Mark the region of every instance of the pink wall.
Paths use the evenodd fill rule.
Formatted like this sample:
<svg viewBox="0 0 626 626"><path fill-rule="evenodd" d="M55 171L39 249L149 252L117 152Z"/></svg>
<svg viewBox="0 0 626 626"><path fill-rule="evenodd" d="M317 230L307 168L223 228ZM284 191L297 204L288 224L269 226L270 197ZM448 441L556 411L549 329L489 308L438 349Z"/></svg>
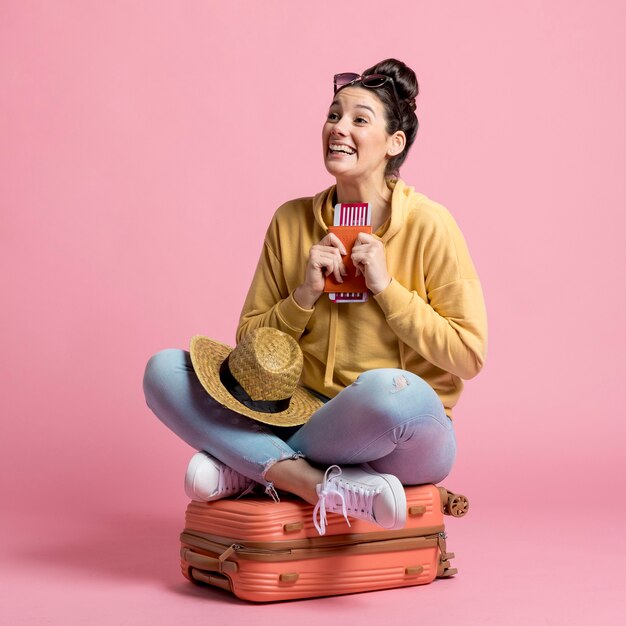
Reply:
<svg viewBox="0 0 626 626"><path fill-rule="evenodd" d="M358 71L392 55L415 67L420 83L418 139L401 175L407 182L449 208L463 230L483 284L490 322L489 356L482 374L468 383L456 411L460 454L448 485L488 504L500 488L516 494L516 508L536 498L558 508L589 486L609 497L624 474L623 357L625 348L624 229L626 225L623 6L618 1L436 2L396 1L384 14L375 2L56 2L4 1L0 6L0 255L2 270L0 488L6 510L29 513L34 499L56 519L74 516L77 501L86 510L180 512L186 503L181 482L190 450L156 420L145 406L140 383L146 359L159 348L184 346L198 332L232 344L238 315L272 211L286 199L314 193L332 183L322 164L320 134L335 71Z"/></svg>

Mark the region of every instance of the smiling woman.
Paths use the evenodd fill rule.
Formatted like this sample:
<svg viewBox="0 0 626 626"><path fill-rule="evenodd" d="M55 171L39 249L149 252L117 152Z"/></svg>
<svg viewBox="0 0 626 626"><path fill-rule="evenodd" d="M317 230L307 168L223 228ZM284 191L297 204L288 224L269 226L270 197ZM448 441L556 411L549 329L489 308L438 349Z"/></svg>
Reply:
<svg viewBox="0 0 626 626"><path fill-rule="evenodd" d="M397 177L401 166L404 162L415 139L418 127L418 120L415 114L416 105L415 100L419 92L418 82L414 73L402 63L389 59L378 64L367 70L361 75L350 73L337 74L334 78L335 93L355 85L364 88L376 90L377 102L381 103L384 109L384 116L386 123L385 131L389 136L393 136L397 131L401 131L405 141L405 145L391 153L385 169L385 175ZM374 108L363 102L360 106L375 114ZM335 98L333 105L339 104ZM333 115L331 110L329 117Z"/></svg>
<svg viewBox="0 0 626 626"><path fill-rule="evenodd" d="M314 196L290 201L279 207L269 225L255 274L239 319L236 350L208 341L193 341L191 353L180 350L162 351L150 359L143 382L148 404L161 420L199 452L191 459L186 478L187 494L194 499L212 500L238 494L259 482L276 499L278 489L288 491L315 505L315 525L323 535L327 511L368 520L390 530L405 524L406 502L403 485L440 482L450 471L457 451L451 413L463 389L463 380L476 376L486 361L487 321L481 286L462 233L448 210L404 183L398 174L418 131L415 103L419 85L414 72L401 61L389 58L361 73L335 74L333 96L322 130L323 159L336 184ZM350 252L331 230L335 203L369 203L373 235L361 231ZM357 272L361 274L371 297L360 303L342 304L323 296L326 278L331 274L342 284L348 255ZM268 371L287 367L300 385L258 384Z"/></svg>
<svg viewBox="0 0 626 626"><path fill-rule="evenodd" d="M353 188L356 181L379 183L379 190L385 186L384 177L390 158L404 150L407 139L401 130L388 135L384 105L376 95L358 87L354 86L344 88L337 93L331 105L326 122L323 127L323 142L326 158L326 169L341 182L345 197L369 197L366 190L357 191L345 189L346 185Z"/></svg>

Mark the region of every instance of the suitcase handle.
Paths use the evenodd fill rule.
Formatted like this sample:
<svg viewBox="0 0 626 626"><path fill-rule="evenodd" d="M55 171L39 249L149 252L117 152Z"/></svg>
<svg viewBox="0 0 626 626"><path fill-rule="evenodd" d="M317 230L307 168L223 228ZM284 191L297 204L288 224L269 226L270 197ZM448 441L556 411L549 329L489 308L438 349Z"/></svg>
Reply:
<svg viewBox="0 0 626 626"><path fill-rule="evenodd" d="M187 562L192 568L196 568L210 572L225 573L236 573L238 570L238 563L231 561L223 560L198 553L185 547L181 548L181 558Z"/></svg>
<svg viewBox="0 0 626 626"><path fill-rule="evenodd" d="M215 573L202 571L190 566L189 570L189 574L194 581L202 582L214 586L224 589L228 591L233 592L230 580L225 576Z"/></svg>

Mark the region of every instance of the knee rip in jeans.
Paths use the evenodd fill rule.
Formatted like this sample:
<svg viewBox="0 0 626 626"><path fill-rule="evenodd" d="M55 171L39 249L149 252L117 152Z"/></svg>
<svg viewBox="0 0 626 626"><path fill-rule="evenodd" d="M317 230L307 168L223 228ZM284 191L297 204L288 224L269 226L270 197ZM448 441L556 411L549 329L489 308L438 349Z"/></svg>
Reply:
<svg viewBox="0 0 626 626"><path fill-rule="evenodd" d="M406 388L410 385L410 382L406 376L402 374L398 374L393 379L393 383L390 389L390 393L396 393ZM359 385L361 382L361 374L351 385Z"/></svg>
<svg viewBox="0 0 626 626"><path fill-rule="evenodd" d="M396 375L393 380L393 385L390 391L392 393L396 393L408 387L410 383L407 378L403 375Z"/></svg>

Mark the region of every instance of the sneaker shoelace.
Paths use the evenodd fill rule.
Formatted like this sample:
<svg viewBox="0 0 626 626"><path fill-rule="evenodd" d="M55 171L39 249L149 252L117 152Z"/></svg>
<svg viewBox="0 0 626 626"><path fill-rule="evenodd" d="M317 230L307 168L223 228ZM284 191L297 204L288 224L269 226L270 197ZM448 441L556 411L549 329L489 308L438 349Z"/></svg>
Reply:
<svg viewBox="0 0 626 626"><path fill-rule="evenodd" d="M254 486L254 482L228 466L222 464L219 473L217 491L219 493L227 493L231 494L238 493L242 491L245 493L251 490Z"/></svg>
<svg viewBox="0 0 626 626"><path fill-rule="evenodd" d="M352 486L345 482L340 482L339 478L342 472L339 466L333 465L326 470L323 482L319 491L319 499L313 511L313 519L315 527L320 535L325 535L327 523L327 504L329 512L341 512L349 526L351 526L348 516L348 512L355 513L366 513L369 520L374 521L372 513L373 499L381 489Z"/></svg>

